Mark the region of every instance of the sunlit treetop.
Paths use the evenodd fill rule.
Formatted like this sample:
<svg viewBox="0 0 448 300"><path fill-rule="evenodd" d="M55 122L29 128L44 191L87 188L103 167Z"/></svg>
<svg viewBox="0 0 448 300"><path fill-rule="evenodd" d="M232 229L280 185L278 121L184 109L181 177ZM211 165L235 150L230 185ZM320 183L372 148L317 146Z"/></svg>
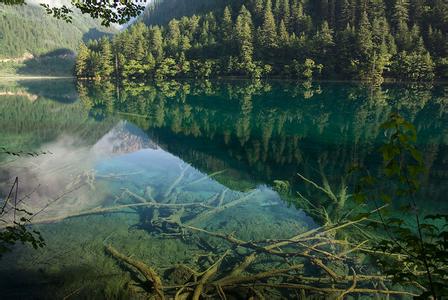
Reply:
<svg viewBox="0 0 448 300"><path fill-rule="evenodd" d="M100 19L103 26L110 26L111 23L124 24L140 14L144 10L146 2L145 0L139 0L135 1L129 0L66 0L70 2L70 5L53 6L45 3L40 4L46 11L50 15L58 19L71 23L73 10L75 8L79 9L83 14L87 14L96 19ZM27 4L26 0L0 0L0 3L7 5L25 5Z"/></svg>

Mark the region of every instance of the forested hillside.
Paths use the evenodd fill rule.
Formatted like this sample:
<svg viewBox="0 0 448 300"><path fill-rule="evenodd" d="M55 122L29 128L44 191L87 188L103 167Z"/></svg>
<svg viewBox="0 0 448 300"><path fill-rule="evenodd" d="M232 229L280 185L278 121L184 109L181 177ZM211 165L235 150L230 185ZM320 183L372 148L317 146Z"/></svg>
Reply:
<svg viewBox="0 0 448 300"><path fill-rule="evenodd" d="M107 40L81 45L76 74L81 77L109 77L114 75L126 78L204 77L233 75L250 77L277 76L307 79L314 77L365 80L379 85L385 77L408 81L430 81L436 78L448 78L448 3L443 0L243 0L212 1L200 0L165 0L155 2L142 18L149 26L138 23L115 37L111 43Z"/></svg>
<svg viewBox="0 0 448 300"><path fill-rule="evenodd" d="M83 38L98 38L105 29L99 27L97 23L91 19L80 14L75 15L72 24L61 21L47 15L42 7L30 4L21 6L7 6L0 3L0 58L14 58L21 57L26 53L30 53L34 55L40 55L58 49L65 48L75 50L80 42Z"/></svg>

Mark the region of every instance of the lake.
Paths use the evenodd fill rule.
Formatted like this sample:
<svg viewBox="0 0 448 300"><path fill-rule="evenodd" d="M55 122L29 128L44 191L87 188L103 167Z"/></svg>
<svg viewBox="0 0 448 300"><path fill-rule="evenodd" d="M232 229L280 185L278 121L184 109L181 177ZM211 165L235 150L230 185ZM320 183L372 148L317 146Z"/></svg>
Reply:
<svg viewBox="0 0 448 300"><path fill-rule="evenodd" d="M230 280L225 276L256 248L262 253L242 271L247 275L303 264L304 275L314 286L328 287L326 280L313 283L312 277L324 274L314 263L300 261L308 258L283 255L279 246L266 251L268 241L282 241L329 223L337 224L348 211L375 209L374 205L349 204L342 208L328 201L328 196L312 184L328 187L336 194L353 193L358 177L351 175L352 166L361 166L373 174L380 175L381 157L378 150L388 136L380 127L392 112L398 112L416 126L418 138L417 143L429 171L416 198L422 213L448 212L448 157L448 85L429 86L386 84L379 88L369 88L357 83L299 83L283 81L256 82L236 80L208 81L204 82L170 81L157 84L121 83L74 83L68 80L0 82L0 145L11 151L22 151L20 156L0 154L0 188L3 200L17 176L19 183L18 197L20 208L32 212L33 229L39 230L46 241L46 247L37 250L19 245L0 260L0 284L4 298L67 299L71 298L142 299L150 288L141 274L113 254L110 247L127 256L151 266L160 276L167 290L179 288L193 277L218 265L215 277ZM263 283L273 298L292 298L296 292L274 290L275 280ZM249 298L257 290L245 285L239 292L229 291L228 299ZM375 265L364 256L360 258L366 266L356 272L376 272ZM350 276L350 270L341 270L339 263L329 260L330 267ZM400 203L393 203L392 213L399 213ZM306 251L328 258L323 251ZM223 280L218 282L229 288L233 285ZM348 278L340 290L351 286ZM185 286L183 292L193 291L194 287ZM362 282L358 286L370 287L369 282Z"/></svg>

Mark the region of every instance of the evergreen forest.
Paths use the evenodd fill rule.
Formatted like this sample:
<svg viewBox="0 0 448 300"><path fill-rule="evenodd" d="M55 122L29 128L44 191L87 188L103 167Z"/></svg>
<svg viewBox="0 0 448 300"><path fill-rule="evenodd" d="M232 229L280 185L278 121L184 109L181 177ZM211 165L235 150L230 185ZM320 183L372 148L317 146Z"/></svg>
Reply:
<svg viewBox="0 0 448 300"><path fill-rule="evenodd" d="M92 40L79 46L75 73L80 78L103 78L116 77L124 79L160 79L180 77L202 78L232 76L255 78L270 77L295 78L304 80L315 79L330 79L359 80L378 85L386 78L401 81L425 81L448 79L448 2L441 0L251 0L214 1L192 0L155 1L133 26L110 39Z"/></svg>

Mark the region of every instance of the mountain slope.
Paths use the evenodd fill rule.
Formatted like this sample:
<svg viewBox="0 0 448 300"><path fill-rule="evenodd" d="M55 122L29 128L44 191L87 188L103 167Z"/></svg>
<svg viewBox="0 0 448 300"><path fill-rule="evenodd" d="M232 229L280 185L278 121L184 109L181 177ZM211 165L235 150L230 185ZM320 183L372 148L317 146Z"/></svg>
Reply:
<svg viewBox="0 0 448 300"><path fill-rule="evenodd" d="M27 5L19 6L7 6L0 3L0 76L30 75L35 76L71 76L73 70L75 53L81 41L98 38L106 34L112 34L118 30L112 28L107 28L100 26L98 21L76 11L72 15L72 23L67 23L49 16L38 4L46 1L53 6L70 3L66 0L57 1L41 0L29 0Z"/></svg>
<svg viewBox="0 0 448 300"><path fill-rule="evenodd" d="M66 23L48 16L42 8L34 4L20 6L10 6L0 5L0 58L14 58L21 57L26 53L30 53L35 56L44 54L48 52L63 48L75 50L82 39L95 38L101 36L103 32L108 31L104 28L101 28L95 21L78 13L74 13L73 24Z"/></svg>
<svg viewBox="0 0 448 300"><path fill-rule="evenodd" d="M142 15L141 20L148 25L164 25L174 18L179 18L185 16L200 15L212 11L222 10L227 5L239 6L246 1L242 0L216 0L212 1L208 0L153 0L153 3L149 5Z"/></svg>

